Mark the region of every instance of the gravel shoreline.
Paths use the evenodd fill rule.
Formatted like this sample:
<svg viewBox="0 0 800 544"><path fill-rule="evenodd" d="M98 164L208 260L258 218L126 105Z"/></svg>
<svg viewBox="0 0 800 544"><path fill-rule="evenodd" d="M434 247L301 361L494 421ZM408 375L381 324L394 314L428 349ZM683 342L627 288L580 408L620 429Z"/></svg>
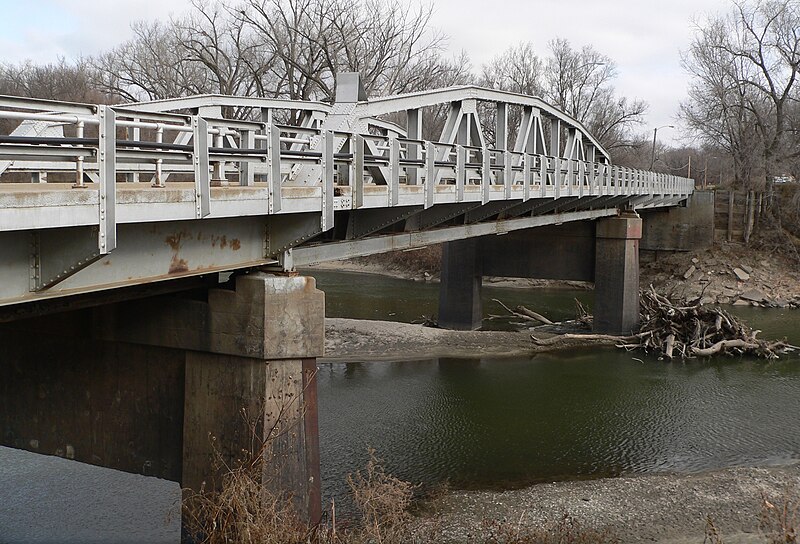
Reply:
<svg viewBox="0 0 800 544"><path fill-rule="evenodd" d="M422 523L436 523L442 535L442 542L480 542L485 533L484 520L505 520L515 526L534 527L560 519L567 512L585 528L608 529L624 543L662 542L671 544L704 542L707 515L721 532L726 544L768 542L759 527L762 493L771 501L779 504L789 490L796 498L800 489L800 462L786 465L755 468L739 467L695 474L644 475L539 484L523 489L499 492L489 491L453 491L438 499L430 506L439 513L435 521L428 519Z"/></svg>
<svg viewBox="0 0 800 544"><path fill-rule="evenodd" d="M529 332L497 331L454 331L404 323L340 318L326 318L325 357L321 361L332 361L420 359L443 357L458 358L528 356L541 350L533 344Z"/></svg>

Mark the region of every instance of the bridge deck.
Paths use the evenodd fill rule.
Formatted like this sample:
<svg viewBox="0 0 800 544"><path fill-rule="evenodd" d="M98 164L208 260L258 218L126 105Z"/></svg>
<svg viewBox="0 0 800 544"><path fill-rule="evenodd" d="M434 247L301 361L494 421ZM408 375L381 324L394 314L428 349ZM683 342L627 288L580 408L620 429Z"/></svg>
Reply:
<svg viewBox="0 0 800 544"><path fill-rule="evenodd" d="M77 189L66 183L29 184L25 183L0 183L0 231L10 231L98 225L99 183L87 183L85 188ZM196 195L194 182L170 182L165 188L155 188L146 183L118 183L116 190L116 220L118 224L143 222L192 220L196 218ZM210 187L210 219L268 215L269 184L256 182L251 186ZM461 199L457 194L455 185L436 185L432 205L505 201L523 201L523 185L512 186L509 197L502 185L490 185L486 200L479 185L465 185ZM392 207L425 206L424 186L399 185L398 203L391 207L389 190L386 185L366 184L363 188L363 202L359 209L383 209ZM281 205L275 215L321 212L322 188L318 185L301 187L286 186L282 188ZM596 197L620 194L614 187L565 187L561 189L564 199L571 196ZM665 191L640 200L639 208L674 204L674 197L686 197L680 193L669 193ZM332 203L334 211L353 210L352 187L336 187L339 195L334 197ZM549 186L543 192L539 184L530 186L530 192L540 198L555 199L556 188ZM643 191L638 196L651 196Z"/></svg>
<svg viewBox="0 0 800 544"><path fill-rule="evenodd" d="M203 275L275 263L288 270L296 265L406 248L550 224L607 217L623 206L638 208L674 206L692 194L693 180L611 165L605 152L580 123L533 98L460 87L423 96L412 95L322 108L315 104L233 97L199 97L125 106L85 105L0 96L0 125L14 127L0 139L0 306L188 276ZM432 103L453 99L441 142L421 139L421 111L406 110L411 105ZM497 148L486 143L474 104L483 98L498 106ZM507 108L520 107L523 113L513 150L508 147ZM405 110L410 125L405 129L374 115ZM222 107L251 109L240 114L250 120L222 118ZM275 123L276 110L297 110L286 115L296 124Z"/></svg>

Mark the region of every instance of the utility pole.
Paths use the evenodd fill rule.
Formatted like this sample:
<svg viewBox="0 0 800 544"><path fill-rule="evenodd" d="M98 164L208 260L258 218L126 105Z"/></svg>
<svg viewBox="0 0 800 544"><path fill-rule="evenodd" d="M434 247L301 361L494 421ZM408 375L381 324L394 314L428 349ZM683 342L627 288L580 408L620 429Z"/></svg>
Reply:
<svg viewBox="0 0 800 544"><path fill-rule="evenodd" d="M650 171L652 171L654 166L655 159L656 139L658 130L662 128L669 128L673 129L676 128L672 125L663 125L665 126L655 127L654 132L652 147Z"/></svg>

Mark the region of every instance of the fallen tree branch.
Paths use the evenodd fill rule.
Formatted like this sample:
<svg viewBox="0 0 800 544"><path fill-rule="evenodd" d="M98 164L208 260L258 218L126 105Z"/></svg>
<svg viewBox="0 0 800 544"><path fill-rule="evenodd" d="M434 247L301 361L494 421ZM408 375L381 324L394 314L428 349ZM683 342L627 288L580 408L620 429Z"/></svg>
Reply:
<svg viewBox="0 0 800 544"><path fill-rule="evenodd" d="M529 309L523 306L518 306L514 309L512 309L506 305L501 301L497 299L491 299L497 303L513 316L530 321L540 322L547 325L553 325L554 323L540 314Z"/></svg>
<svg viewBox="0 0 800 544"><path fill-rule="evenodd" d="M630 336L622 336L599 334L582 334L566 333L543 339L531 334L531 337L535 344L541 346L552 346L571 341L579 341L585 343L613 345L624 343L636 342L638 344L644 334L650 333L642 333Z"/></svg>
<svg viewBox="0 0 800 544"><path fill-rule="evenodd" d="M538 321L547 325L552 325L555 323L538 313L531 310L525 307L520 305L521 306L516 306L516 310L520 313L524 314Z"/></svg>
<svg viewBox="0 0 800 544"><path fill-rule="evenodd" d="M611 345L628 350L639 349L667 359L705 357L723 354L737 356L748 355L770 359L800 349L783 341L766 341L758 338L759 330L754 330L738 318L721 308L701 305L678 306L667 298L659 294L651 287L640 292L640 332L630 336L618 336L598 334L563 334L549 338L541 339L531 335L533 342L539 347L574 347L582 345ZM585 324L591 320L584 308L576 301L579 320ZM522 318L535 319L520 311L520 306L515 311L498 301L496 301L514 316Z"/></svg>
<svg viewBox="0 0 800 544"><path fill-rule="evenodd" d="M732 340L722 340L714 344L708 348L703 348L691 347L692 351L695 355L702 356L710 356L732 348L743 348L749 350L755 350L760 346L756 343L750 343L740 339L736 339Z"/></svg>

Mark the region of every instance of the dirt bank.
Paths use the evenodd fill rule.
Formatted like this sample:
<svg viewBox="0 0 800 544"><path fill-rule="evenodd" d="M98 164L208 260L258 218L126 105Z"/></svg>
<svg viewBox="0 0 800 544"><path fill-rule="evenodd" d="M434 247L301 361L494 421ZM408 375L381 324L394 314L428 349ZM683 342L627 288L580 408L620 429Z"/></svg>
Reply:
<svg viewBox="0 0 800 544"><path fill-rule="evenodd" d="M309 266L308 270L329 270L375 274L418 282L438 283L441 279L438 270L431 272L405 268L400 266L387 265L376 259L359 258L347 260L326 262ZM493 287L512 288L593 289L593 284L589 282L566 280L548 280L521 278L505 278L488 276L483 278L483 285Z"/></svg>
<svg viewBox="0 0 800 544"><path fill-rule="evenodd" d="M733 243L719 243L711 248L692 252L663 252L643 254L640 267L640 284L644 287L652 284L658 292L683 301L700 301L704 304L726 304L769 307L800 307L800 268L792 257L765 244L746 245ZM402 261L382 258L378 256L326 263L311 268L378 274L421 282L439 282L439 269L429 262L426 271L416 266L405 266ZM564 288L591 289L593 284L585 282L486 277L483 285L512 288Z"/></svg>
<svg viewBox="0 0 800 544"><path fill-rule="evenodd" d="M650 254L641 260L641 284L645 286L651 284L660 292L678 300L699 300L704 304L727 304L772 307L800 307L800 272L795 261L789 256L761 247L750 247L740 244L717 244L713 248L687 253L670 253Z"/></svg>
<svg viewBox="0 0 800 544"><path fill-rule="evenodd" d="M735 468L690 475L651 475L541 484L524 489L501 492L449 492L432 505L442 516L438 521L443 537L442 542L482 542L487 530L483 520L505 520L509 524L534 527L559 519L564 513L572 514L585 528L610 529L624 543L657 542L674 543L702 543L708 515L723 534L725 544L768 542L758 528L762 492L776 504L785 496L787 489L800 490L800 463L766 468Z"/></svg>

